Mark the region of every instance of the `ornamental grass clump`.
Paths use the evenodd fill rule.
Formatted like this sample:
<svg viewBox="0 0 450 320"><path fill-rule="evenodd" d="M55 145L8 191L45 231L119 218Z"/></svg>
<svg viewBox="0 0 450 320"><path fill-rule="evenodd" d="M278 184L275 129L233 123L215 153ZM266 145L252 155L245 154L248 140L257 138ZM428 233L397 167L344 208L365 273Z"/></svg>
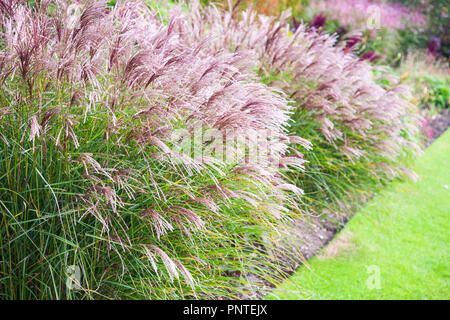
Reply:
<svg viewBox="0 0 450 320"><path fill-rule="evenodd" d="M317 214L325 210L339 211L336 205L351 199L355 193L366 192L379 184L399 176L416 176L408 167L409 160L419 149L415 142L417 133L417 110L409 101L409 88L400 84L381 70L377 70L342 46L337 46L335 37L300 23L293 34L289 31L288 20L290 13L285 11L279 19L258 15L251 8L240 15L233 9L223 10L215 6L201 8L197 2L192 2L191 13L187 15L188 21L179 32L186 42L196 43L198 37L209 37L207 51L213 54L225 51L250 55L254 63L253 67L259 74L263 82L280 89L292 99L295 112L292 116L291 131L309 140L313 146L313 152L307 152L302 156L309 162L305 173L295 173L291 176L306 193L304 197L304 209Z"/></svg>
<svg viewBox="0 0 450 320"><path fill-rule="evenodd" d="M287 166L301 171L304 160L299 157L288 157L294 150L288 146L288 142L298 142L308 148L308 142L298 137L289 137L286 129L289 110L284 95L255 80L246 53L210 53L204 50L210 39L198 37L194 45L184 43L176 31L184 28L183 18L175 15L164 26L156 13L139 1L118 1L113 8L101 1L49 1L30 4L26 1L0 1L0 8L0 213L0 294L1 298L31 299L50 298L203 298L252 296L247 289L278 282L284 275L278 264L268 253L271 238L277 234L277 226L294 212L296 204L291 198L302 193L299 188L286 182L278 168ZM219 146L231 151L240 139L249 139L267 151L255 162L247 162L250 152L244 147L225 160ZM211 150L210 146L223 138L224 142Z"/></svg>

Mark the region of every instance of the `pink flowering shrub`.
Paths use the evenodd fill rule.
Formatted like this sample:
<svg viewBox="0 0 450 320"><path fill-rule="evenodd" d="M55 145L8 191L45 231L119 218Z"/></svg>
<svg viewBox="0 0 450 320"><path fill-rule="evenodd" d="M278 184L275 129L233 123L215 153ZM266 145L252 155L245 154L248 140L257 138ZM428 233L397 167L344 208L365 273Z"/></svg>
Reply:
<svg viewBox="0 0 450 320"><path fill-rule="evenodd" d="M37 2L0 0L0 209L2 213L0 273L10 276L0 279L1 295L6 298L137 298L156 299L179 298L254 298L284 279L292 261L301 256L295 243L280 244L286 226L302 210L314 212L337 204L341 196L366 187L365 180L383 182L402 173L413 176L403 161L417 147L413 142L417 131L414 106L407 101L408 89L382 78L383 86L376 83L372 66L336 44L334 38L320 31L324 19L317 19L315 29L300 24L293 35L287 30L288 11L278 20L246 10L240 18L233 9L225 12L213 6L201 8L198 1L192 1L187 12L162 17L140 0L119 1L112 7L104 1L63 1L45 0ZM297 198L306 190L303 202Z"/></svg>
<svg viewBox="0 0 450 320"><path fill-rule="evenodd" d="M283 94L259 82L249 66L251 62L245 52L218 52L205 49L208 39L198 34L194 43L186 43L177 31L185 29L184 19L175 15L165 27L154 12L139 1L118 1L116 7L109 7L102 1L49 1L30 6L24 1L2 1L0 7L0 79L1 83L0 136L0 204L5 223L1 224L2 242L1 272L14 277L0 280L3 295L10 297L52 298L91 297L123 298L132 296L145 298L236 297L238 285L227 278L232 275L241 286L246 283L245 273L249 271L271 281L275 280L271 261L265 261L263 237L268 239L277 232L277 226L295 205L290 196L300 194L301 190L284 179L277 164L301 169L304 161L301 157L286 157L291 151L288 142L299 142L308 148L308 141L287 134L289 108ZM257 141L268 149L267 162L247 163L245 153L226 163L218 153L200 157L179 150L177 131L191 135L199 126L201 130L212 129L221 136L237 139L251 132L263 138ZM72 265L80 269L79 291L71 291L66 285L65 267ZM211 141L203 137L197 146L202 151Z"/></svg>
<svg viewBox="0 0 450 320"><path fill-rule="evenodd" d="M379 24L378 28L395 29L404 29L409 26L423 26L426 22L425 17L419 12L413 11L398 3L391 3L369 0L311 0L310 7L313 11L324 14L328 19L338 21L343 26L352 30L361 29L367 29L369 20L375 20Z"/></svg>
<svg viewBox="0 0 450 320"><path fill-rule="evenodd" d="M426 19L422 12L417 9L406 7L398 3L383 2L374 0L359 0L343 1L339 0L325 1L311 1L308 13L304 16L309 21L313 15L322 15L329 21L323 29L330 33L336 33L339 40L358 39L357 43L351 43L351 48L363 58L373 63L394 65L398 63L403 54L407 54L409 45L413 42L418 41L422 36L420 32L426 27Z"/></svg>

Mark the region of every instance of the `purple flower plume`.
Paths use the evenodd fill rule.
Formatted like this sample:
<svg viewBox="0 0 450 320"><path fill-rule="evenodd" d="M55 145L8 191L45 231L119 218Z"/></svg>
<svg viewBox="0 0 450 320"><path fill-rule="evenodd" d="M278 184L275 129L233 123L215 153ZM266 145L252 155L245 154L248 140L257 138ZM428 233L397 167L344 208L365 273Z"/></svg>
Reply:
<svg viewBox="0 0 450 320"><path fill-rule="evenodd" d="M317 29L321 28L326 25L327 18L321 14L317 14L310 23L310 26L313 28Z"/></svg>

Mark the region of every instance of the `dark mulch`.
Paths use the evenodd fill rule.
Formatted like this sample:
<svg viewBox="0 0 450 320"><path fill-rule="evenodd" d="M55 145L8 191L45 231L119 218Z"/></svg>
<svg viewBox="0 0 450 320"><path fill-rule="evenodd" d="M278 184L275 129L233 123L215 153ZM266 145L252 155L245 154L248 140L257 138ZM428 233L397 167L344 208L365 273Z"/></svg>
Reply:
<svg viewBox="0 0 450 320"><path fill-rule="evenodd" d="M450 110L446 109L429 121L429 127L433 130L433 134L427 145L429 145L448 129L450 126Z"/></svg>

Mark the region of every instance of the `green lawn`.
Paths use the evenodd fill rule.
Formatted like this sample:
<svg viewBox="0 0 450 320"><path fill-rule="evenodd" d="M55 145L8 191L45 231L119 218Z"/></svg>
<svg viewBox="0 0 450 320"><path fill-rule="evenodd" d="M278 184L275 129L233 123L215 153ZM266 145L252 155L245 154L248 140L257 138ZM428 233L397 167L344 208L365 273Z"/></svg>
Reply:
<svg viewBox="0 0 450 320"><path fill-rule="evenodd" d="M431 145L417 163L417 172L421 178L415 183L395 183L372 201L348 223L344 229L320 255L310 260L308 267L301 267L290 280L267 297L269 299L450 299L450 257L449 253L450 237L450 129L447 132Z"/></svg>

